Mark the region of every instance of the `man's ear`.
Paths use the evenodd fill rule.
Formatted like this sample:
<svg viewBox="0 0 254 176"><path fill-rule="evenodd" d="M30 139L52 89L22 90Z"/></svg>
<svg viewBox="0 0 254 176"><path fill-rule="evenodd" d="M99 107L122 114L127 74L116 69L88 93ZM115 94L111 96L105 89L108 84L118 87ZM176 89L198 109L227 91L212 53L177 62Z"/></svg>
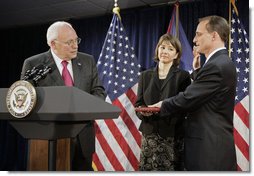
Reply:
<svg viewBox="0 0 254 176"><path fill-rule="evenodd" d="M50 44L50 47L54 49L56 48L56 41L52 40Z"/></svg>
<svg viewBox="0 0 254 176"><path fill-rule="evenodd" d="M213 41L217 38L215 37L219 37L219 35L215 30L212 34L212 39Z"/></svg>

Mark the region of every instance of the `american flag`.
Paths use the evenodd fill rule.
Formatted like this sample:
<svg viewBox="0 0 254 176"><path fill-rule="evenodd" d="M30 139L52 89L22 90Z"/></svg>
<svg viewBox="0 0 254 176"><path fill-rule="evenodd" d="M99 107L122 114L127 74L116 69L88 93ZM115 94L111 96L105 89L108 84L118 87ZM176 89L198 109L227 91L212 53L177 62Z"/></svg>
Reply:
<svg viewBox="0 0 254 176"><path fill-rule="evenodd" d="M107 93L106 101L121 108L122 111L118 119L102 120L96 120L96 151L94 155L93 160L95 170L104 171L133 171L138 170L138 166L140 154L141 139L141 135L138 129L140 122L135 113L134 104L136 100L138 79L140 66L134 53L134 49L131 46L122 23L118 15L114 14L109 28L107 34L97 65L100 78L102 81Z"/></svg>
<svg viewBox="0 0 254 176"><path fill-rule="evenodd" d="M237 13L237 9L232 8L231 31L231 45L230 49L231 57L236 66L237 74L237 87L235 100L234 123L234 133L237 161L238 170L245 171L249 171L249 43L248 39L249 39L248 35L244 29L243 25L240 21Z"/></svg>

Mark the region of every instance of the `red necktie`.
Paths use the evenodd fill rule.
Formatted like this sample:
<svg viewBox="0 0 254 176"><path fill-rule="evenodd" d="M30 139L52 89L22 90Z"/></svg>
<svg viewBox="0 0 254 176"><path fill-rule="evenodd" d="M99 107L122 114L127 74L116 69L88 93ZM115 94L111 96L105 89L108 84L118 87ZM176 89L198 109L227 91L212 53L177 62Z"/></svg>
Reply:
<svg viewBox="0 0 254 176"><path fill-rule="evenodd" d="M63 79L66 86L73 86L73 81L71 76L70 73L67 68L68 62L66 61L62 61L61 64L63 65L62 76Z"/></svg>

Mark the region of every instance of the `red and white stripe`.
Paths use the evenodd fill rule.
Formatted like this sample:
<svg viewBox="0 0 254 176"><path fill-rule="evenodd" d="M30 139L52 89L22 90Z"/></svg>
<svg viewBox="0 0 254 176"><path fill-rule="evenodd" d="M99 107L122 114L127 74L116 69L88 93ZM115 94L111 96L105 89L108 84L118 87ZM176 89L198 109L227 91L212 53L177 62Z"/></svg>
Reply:
<svg viewBox="0 0 254 176"><path fill-rule="evenodd" d="M238 170L243 171L248 171L250 170L249 165L249 139L249 96L246 96L242 101L235 106L234 117L234 134L236 151L237 161Z"/></svg>
<svg viewBox="0 0 254 176"><path fill-rule="evenodd" d="M138 170L138 166L140 154L141 139L141 135L138 129L140 122L138 118L135 113L134 104L136 100L137 90L137 84L120 96L112 102L110 100L107 96L106 102L110 103L119 107L122 111L120 115L117 119L101 120L96 120L96 150L93 161L96 166L97 170L104 171L133 171Z"/></svg>

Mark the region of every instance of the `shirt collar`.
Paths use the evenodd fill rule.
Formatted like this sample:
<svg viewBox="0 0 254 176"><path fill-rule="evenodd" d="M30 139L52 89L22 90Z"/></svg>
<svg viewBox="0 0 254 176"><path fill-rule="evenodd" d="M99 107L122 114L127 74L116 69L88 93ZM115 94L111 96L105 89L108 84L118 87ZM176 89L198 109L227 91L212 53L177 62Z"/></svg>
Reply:
<svg viewBox="0 0 254 176"><path fill-rule="evenodd" d="M56 55L52 49L51 52L54 60L57 65L63 65L61 63L63 60ZM71 64L71 61L70 60L66 62L70 63L68 64Z"/></svg>
<svg viewBox="0 0 254 176"><path fill-rule="evenodd" d="M210 53L206 59L205 63L205 65L208 61L212 56L214 54L218 51L221 50L226 49L226 47L221 47L216 49L211 53Z"/></svg>

